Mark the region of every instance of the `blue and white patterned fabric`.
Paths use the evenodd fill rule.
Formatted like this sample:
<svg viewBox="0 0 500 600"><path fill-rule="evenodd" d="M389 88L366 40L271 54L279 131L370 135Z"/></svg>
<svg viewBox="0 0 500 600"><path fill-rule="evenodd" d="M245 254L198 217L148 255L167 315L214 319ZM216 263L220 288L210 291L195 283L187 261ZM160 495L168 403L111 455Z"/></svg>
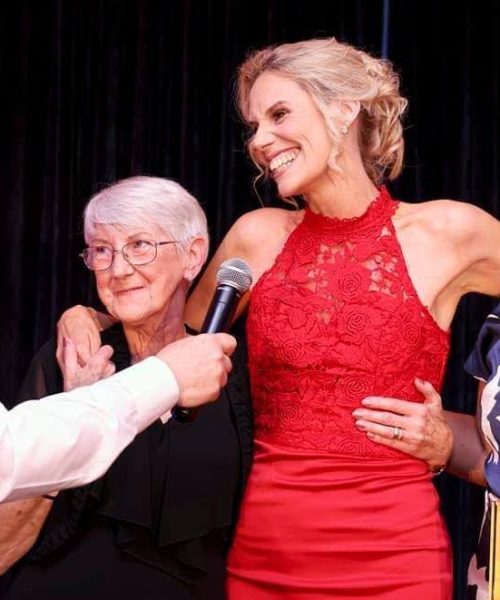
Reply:
<svg viewBox="0 0 500 600"><path fill-rule="evenodd" d="M479 410L480 422L483 433L489 444L491 451L485 463L485 475L489 490L485 495L485 511L477 548L470 562L468 573L467 600L488 600L489 596L488 582L489 574L490 526L490 503L500 498L500 472L499 457L500 435L500 305L498 305L487 318L481 329L474 349L465 364L465 370L486 384L481 395Z"/></svg>
<svg viewBox="0 0 500 600"><path fill-rule="evenodd" d="M499 459L500 437L500 304L488 316L480 331L475 347L465 364L465 370L486 384L482 394L479 408L481 428L492 450L485 464L485 475L489 489L495 496L500 497L500 472Z"/></svg>

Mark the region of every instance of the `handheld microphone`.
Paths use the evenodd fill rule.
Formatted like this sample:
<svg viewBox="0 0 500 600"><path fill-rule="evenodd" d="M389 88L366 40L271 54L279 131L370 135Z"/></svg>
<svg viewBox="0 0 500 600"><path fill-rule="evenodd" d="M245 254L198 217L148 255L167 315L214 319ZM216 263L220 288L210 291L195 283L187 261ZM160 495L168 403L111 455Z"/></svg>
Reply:
<svg viewBox="0 0 500 600"><path fill-rule="evenodd" d="M232 258L222 262L217 271L217 286L206 316L201 329L201 333L213 333L228 332L240 298L249 288L252 282L252 275L250 267L244 260L237 258ZM172 410L172 416L178 421L184 423L194 421L199 408L187 408L176 405Z"/></svg>

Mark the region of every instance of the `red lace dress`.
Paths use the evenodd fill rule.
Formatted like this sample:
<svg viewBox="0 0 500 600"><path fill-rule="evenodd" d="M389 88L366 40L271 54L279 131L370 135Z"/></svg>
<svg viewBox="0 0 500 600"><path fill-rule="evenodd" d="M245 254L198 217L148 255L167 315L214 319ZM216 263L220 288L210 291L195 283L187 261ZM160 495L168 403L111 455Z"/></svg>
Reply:
<svg viewBox="0 0 500 600"><path fill-rule="evenodd" d="M418 375L440 389L449 345L447 333L440 329L418 298L409 277L391 219L397 207L384 187L362 217L346 220L331 219L306 210L302 223L293 231L271 269L262 276L253 291L248 321L249 360L255 415L255 457L228 566L228 600L308 600L369 598L383 600L448 600L451 596L451 561L448 537L439 512L439 501L425 463L372 442L355 427L352 412L366 395L381 395L422 401L412 384Z"/></svg>

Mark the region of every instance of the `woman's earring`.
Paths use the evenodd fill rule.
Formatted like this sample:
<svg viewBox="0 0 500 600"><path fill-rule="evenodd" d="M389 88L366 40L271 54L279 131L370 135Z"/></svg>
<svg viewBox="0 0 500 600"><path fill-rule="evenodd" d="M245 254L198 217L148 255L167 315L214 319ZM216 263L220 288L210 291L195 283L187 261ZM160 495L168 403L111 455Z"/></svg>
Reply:
<svg viewBox="0 0 500 600"><path fill-rule="evenodd" d="M350 124L347 120L341 128L341 132L343 135L347 135L349 131Z"/></svg>

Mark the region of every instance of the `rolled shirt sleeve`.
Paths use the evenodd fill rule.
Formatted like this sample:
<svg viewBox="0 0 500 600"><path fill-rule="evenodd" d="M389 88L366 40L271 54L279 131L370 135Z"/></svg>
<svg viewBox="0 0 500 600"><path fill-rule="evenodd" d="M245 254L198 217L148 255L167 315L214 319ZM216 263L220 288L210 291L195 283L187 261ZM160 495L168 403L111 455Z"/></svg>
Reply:
<svg viewBox="0 0 500 600"><path fill-rule="evenodd" d="M9 412L0 404L0 501L15 500L55 490L82 485L100 477L137 434L175 405L179 395L178 384L171 370L158 358L152 357L91 386L82 387L72 391L22 403Z"/></svg>

